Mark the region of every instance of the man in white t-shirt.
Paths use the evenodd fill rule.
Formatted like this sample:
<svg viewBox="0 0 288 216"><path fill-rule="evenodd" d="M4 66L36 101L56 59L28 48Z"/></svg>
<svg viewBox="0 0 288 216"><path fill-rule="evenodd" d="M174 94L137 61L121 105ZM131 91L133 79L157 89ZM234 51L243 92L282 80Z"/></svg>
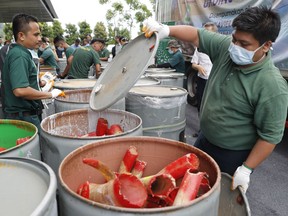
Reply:
<svg viewBox="0 0 288 216"><path fill-rule="evenodd" d="M197 87L196 94L196 98L198 103L197 107L199 113L200 109L201 103L206 83L208 79L213 65L208 55L204 54L206 53L199 52L197 48L195 48L195 51L193 57L191 61L192 65L192 68L198 71ZM204 23L204 28L209 31L216 32L218 31L217 27L214 23L210 22L205 24Z"/></svg>

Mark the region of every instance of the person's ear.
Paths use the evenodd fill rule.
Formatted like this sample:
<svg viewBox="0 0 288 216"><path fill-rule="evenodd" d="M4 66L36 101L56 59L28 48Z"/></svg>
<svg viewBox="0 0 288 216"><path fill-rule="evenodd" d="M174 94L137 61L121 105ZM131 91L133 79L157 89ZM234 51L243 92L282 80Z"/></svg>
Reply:
<svg viewBox="0 0 288 216"><path fill-rule="evenodd" d="M24 41L26 36L25 33L21 32L19 32L18 35L18 37L22 43Z"/></svg>
<svg viewBox="0 0 288 216"><path fill-rule="evenodd" d="M272 41L268 41L264 43L263 47L263 51L266 52L267 52L271 49L272 45Z"/></svg>

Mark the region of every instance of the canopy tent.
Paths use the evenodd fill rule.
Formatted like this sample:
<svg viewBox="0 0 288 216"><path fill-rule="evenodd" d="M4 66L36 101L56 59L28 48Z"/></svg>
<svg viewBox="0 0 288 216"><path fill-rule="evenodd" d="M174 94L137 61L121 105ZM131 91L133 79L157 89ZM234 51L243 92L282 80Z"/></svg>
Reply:
<svg viewBox="0 0 288 216"><path fill-rule="evenodd" d="M12 19L15 14L21 13L25 13L37 17L40 22L50 22L54 20L52 19L57 18L57 17L56 13L50 0L1 0L0 3L0 23L12 22Z"/></svg>

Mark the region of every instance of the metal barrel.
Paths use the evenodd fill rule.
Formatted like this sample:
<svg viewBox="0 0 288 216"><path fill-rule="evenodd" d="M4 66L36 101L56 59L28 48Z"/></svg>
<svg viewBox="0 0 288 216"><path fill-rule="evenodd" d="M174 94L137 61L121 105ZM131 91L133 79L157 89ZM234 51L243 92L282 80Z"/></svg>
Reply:
<svg viewBox="0 0 288 216"><path fill-rule="evenodd" d="M17 120L4 119L0 119L0 130L1 132L0 147L7 149L0 152L0 157L24 157L36 159L41 161L41 156L39 140L38 130L36 126L28 122ZM24 137L29 137L29 139L17 146L17 139L22 138L26 138Z"/></svg>
<svg viewBox="0 0 288 216"><path fill-rule="evenodd" d="M61 216L76 216L83 215L87 216L102 215L109 215L130 216L135 215L180 216L189 216L193 213L193 216L217 216L219 203L221 174L218 166L214 160L208 155L202 151L192 146L173 140L155 137L121 137L123 138L108 139L95 143L89 144L77 149L64 158L60 166L59 171L60 186L59 187L59 203ZM141 209L117 207L99 203L79 196L76 192L78 187L83 183L87 181L100 184L105 182L102 175L94 169L82 163L83 158L89 158L93 157L105 163L111 170L116 171L118 170L120 162L129 146L136 146L140 159L147 162L143 176L150 176L158 172L171 162L188 153L194 153L200 158L200 166L199 170L205 172L209 175L209 179L211 186L211 190L204 194L200 197L183 206L174 206L158 208L141 208Z"/></svg>
<svg viewBox="0 0 288 216"><path fill-rule="evenodd" d="M142 86L138 87L133 87L126 96L126 110L130 112L134 113L141 117L143 122L143 135L148 136L153 136L167 138L180 141L184 141L184 134L186 123L186 104L187 92L185 89L171 86Z"/></svg>
<svg viewBox="0 0 288 216"><path fill-rule="evenodd" d="M220 200L218 214L220 216L231 216L229 215L238 216L250 216L251 212L247 197L242 191L238 188L231 192L231 188L232 178L229 174L225 173L221 173L221 187Z"/></svg>
<svg viewBox="0 0 288 216"><path fill-rule="evenodd" d="M64 71L67 65L67 59L65 58L59 58L58 65L60 72L61 73Z"/></svg>
<svg viewBox="0 0 288 216"><path fill-rule="evenodd" d="M160 83L160 81L159 80L155 78L147 77L144 76L142 77L138 80L134 86L146 86L155 85L159 85Z"/></svg>
<svg viewBox="0 0 288 216"><path fill-rule="evenodd" d="M151 78L155 78L159 80L160 81L160 85L164 85L171 86L179 87L183 88L184 84L185 74L183 73L178 72L160 73L152 73L146 72L146 76Z"/></svg>
<svg viewBox="0 0 288 216"><path fill-rule="evenodd" d="M54 87L63 90L67 90L84 89L93 89L94 85L95 85L97 80L95 79L64 79L57 81L54 83Z"/></svg>
<svg viewBox="0 0 288 216"><path fill-rule="evenodd" d="M53 114L55 114L55 106L54 99L46 99L42 100L42 101L44 105L44 108L42 114L42 119L43 119Z"/></svg>
<svg viewBox="0 0 288 216"><path fill-rule="evenodd" d="M56 196L57 182L55 174L49 166L40 161L32 159L12 157L5 157L0 159L0 179L1 191L0 195L1 205L1 215L17 216L21 215L23 216L27 215L36 216L58 216Z"/></svg>
<svg viewBox="0 0 288 216"><path fill-rule="evenodd" d="M65 91L65 97L57 97L54 102L55 106L55 112L57 113L65 111L79 109L88 108L90 107L89 103L90 97L92 90L88 89L79 89L77 90L69 90ZM125 98L122 98L115 103L110 107L108 107L112 109L125 110Z"/></svg>
<svg viewBox="0 0 288 216"><path fill-rule="evenodd" d="M41 146L43 161L49 165L56 173L61 162L67 154L79 147L92 142L118 137L127 136L142 136L142 121L140 117L134 114L125 111L109 109L100 112L87 109L66 111L52 115L44 119L41 123ZM113 135L88 137L80 137L83 135L96 130L97 119L101 117L106 118L109 124L119 124L123 129L125 133Z"/></svg>

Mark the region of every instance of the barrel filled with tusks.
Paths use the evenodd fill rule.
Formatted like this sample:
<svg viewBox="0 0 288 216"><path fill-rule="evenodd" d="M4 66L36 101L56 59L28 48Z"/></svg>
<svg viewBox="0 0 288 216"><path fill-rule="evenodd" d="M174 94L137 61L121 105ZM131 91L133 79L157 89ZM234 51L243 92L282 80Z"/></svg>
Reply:
<svg viewBox="0 0 288 216"><path fill-rule="evenodd" d="M71 152L76 149L89 143L112 138L126 136L142 136L142 121L140 117L130 112L120 110L108 109L101 111L95 111L88 109L82 109L66 111L54 114L44 119L41 123L41 146L43 161L49 165L53 169L55 173L58 173L58 168L62 160Z"/></svg>
<svg viewBox="0 0 288 216"><path fill-rule="evenodd" d="M221 174L218 166L210 156L198 149L184 143L168 139L153 137L146 137L122 137L111 139L103 140L89 144L75 150L65 157L60 166L59 171L59 178L60 182L59 191L59 203L61 214L71 216L85 215L89 216L100 215L173 215L190 216L192 211L194 216L214 216L218 215L218 211L220 196L220 188ZM135 164L132 167L131 162ZM143 165L138 166L139 163Z"/></svg>

